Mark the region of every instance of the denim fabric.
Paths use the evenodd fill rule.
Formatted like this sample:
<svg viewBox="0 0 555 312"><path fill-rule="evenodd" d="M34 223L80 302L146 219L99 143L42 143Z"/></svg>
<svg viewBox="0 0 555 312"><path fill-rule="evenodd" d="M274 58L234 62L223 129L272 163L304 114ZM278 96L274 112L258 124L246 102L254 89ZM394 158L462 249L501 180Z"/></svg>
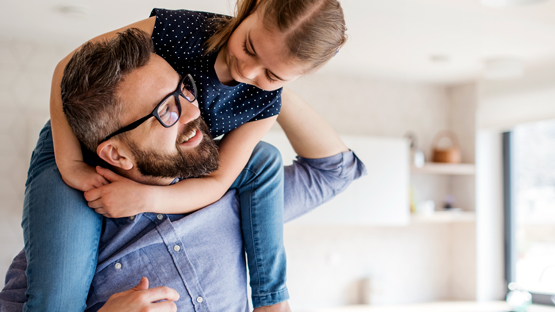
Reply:
<svg viewBox="0 0 555 312"><path fill-rule="evenodd" d="M22 223L27 261L27 300L22 311L83 311L86 306L86 298L95 272L102 224L102 217L88 207L82 192L67 186L62 179L55 162L50 124L49 121L42 130L36 147L32 155L26 183Z"/></svg>
<svg viewBox="0 0 555 312"><path fill-rule="evenodd" d="M286 257L283 242L283 165L280 152L276 148L269 144L261 142L254 150L248 163L231 187L237 189L240 201L241 223L244 244L247 256L253 307L267 306L288 300L289 296L286 286Z"/></svg>
<svg viewBox="0 0 555 312"><path fill-rule="evenodd" d="M105 227L100 242L98 264L87 302L87 311L97 311L112 294L126 290L136 285L142 276L148 277L152 287L164 285L175 289L182 295L176 303L179 311L247 311L246 273L238 195L235 190L230 190L217 202L203 209L187 215L139 214L133 218L105 219ZM328 200L365 172L364 166L351 151L322 159L310 159L300 158L291 166L284 169L284 220L292 220ZM25 277L26 258L23 250L14 260L6 276L6 284L0 295L0 312L20 312L26 299L24 295L27 281Z"/></svg>

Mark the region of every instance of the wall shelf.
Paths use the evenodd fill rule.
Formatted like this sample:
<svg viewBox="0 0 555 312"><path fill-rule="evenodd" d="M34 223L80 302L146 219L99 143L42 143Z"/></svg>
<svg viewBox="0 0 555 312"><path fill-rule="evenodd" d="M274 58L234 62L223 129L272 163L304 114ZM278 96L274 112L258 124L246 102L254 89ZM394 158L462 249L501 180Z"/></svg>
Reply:
<svg viewBox="0 0 555 312"><path fill-rule="evenodd" d="M457 164L439 163L426 163L423 167L419 168L412 166L411 169L411 173L416 174L431 174L454 175L475 175L475 165L468 163Z"/></svg>
<svg viewBox="0 0 555 312"><path fill-rule="evenodd" d="M475 222L475 213L472 211L436 211L432 214L428 215L423 215L415 214L411 215L411 223L452 223L471 222Z"/></svg>

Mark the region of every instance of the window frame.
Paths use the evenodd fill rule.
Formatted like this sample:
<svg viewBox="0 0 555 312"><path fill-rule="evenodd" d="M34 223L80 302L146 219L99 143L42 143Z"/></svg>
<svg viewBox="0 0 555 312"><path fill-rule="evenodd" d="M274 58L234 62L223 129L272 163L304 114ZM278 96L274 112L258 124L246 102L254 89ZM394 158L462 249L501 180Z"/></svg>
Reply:
<svg viewBox="0 0 555 312"><path fill-rule="evenodd" d="M515 244L516 236L516 228L514 202L513 181L513 150L514 146L513 141L513 131L502 132L503 176L503 199L504 221L504 254L506 293L510 292L508 288L509 283L514 282L516 277L516 248ZM555 306L555 294L548 294L544 293L530 292L532 296L532 303L551 306Z"/></svg>

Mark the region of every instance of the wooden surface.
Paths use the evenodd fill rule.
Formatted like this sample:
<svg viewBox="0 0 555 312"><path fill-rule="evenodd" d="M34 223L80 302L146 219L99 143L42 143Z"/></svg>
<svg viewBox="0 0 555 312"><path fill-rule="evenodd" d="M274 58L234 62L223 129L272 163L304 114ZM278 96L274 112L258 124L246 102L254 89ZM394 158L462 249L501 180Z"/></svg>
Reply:
<svg viewBox="0 0 555 312"><path fill-rule="evenodd" d="M475 165L466 163L455 164L441 163L425 163L423 167L419 168L415 167L411 167L411 173L416 174L432 174L455 175L475 175Z"/></svg>

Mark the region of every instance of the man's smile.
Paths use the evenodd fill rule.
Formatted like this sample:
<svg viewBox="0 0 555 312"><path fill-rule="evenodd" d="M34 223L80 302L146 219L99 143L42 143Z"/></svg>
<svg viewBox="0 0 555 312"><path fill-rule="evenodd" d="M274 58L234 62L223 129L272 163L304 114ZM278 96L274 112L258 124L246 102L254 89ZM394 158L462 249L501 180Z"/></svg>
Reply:
<svg viewBox="0 0 555 312"><path fill-rule="evenodd" d="M184 136L182 141L179 146L186 147L194 147L199 145L203 138L203 136L202 132L196 129L192 129L186 136Z"/></svg>

